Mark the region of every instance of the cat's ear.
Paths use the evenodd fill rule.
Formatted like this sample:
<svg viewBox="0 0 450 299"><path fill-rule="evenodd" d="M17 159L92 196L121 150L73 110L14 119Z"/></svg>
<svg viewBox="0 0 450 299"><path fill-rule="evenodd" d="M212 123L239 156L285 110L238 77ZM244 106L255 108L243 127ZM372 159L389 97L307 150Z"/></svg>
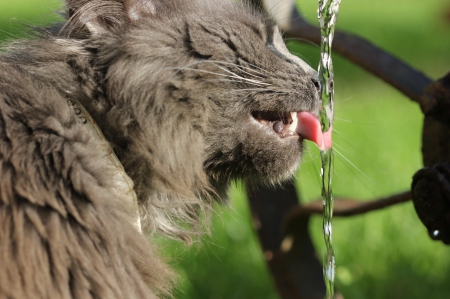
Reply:
<svg viewBox="0 0 450 299"><path fill-rule="evenodd" d="M65 0L69 9L69 22L73 30L86 29L93 35L100 34L111 30L120 28L127 24L135 22L144 17L150 17L156 13L156 2L161 3L161 0Z"/></svg>

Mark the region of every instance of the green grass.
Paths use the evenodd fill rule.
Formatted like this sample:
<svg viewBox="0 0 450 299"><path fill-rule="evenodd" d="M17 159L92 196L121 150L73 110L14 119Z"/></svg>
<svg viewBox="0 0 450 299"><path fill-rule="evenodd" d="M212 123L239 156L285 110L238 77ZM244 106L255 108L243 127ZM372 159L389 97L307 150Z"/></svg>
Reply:
<svg viewBox="0 0 450 299"><path fill-rule="evenodd" d="M60 19L57 15L53 13L62 7L62 2L55 0L0 0L0 40L5 39L11 39L26 36L22 33L26 26L39 26Z"/></svg>
<svg viewBox="0 0 450 299"><path fill-rule="evenodd" d="M177 242L163 242L166 246L165 255L172 259L171 263L181 275L180 283L175 293L175 298L246 299L255 298L275 299L279 297L274 290L273 284L267 272L264 260L260 251L257 239L250 226L249 210L245 198L236 188L232 193L233 200L232 204L233 208L217 207L217 213L213 219L212 232L211 236L205 237L203 241L193 245L190 249Z"/></svg>
<svg viewBox="0 0 450 299"><path fill-rule="evenodd" d="M336 98L335 149L343 154L345 158L336 153L334 191L336 197L342 196L368 200L407 190L410 185L412 176L421 166L421 132L422 116L417 105L392 88L336 55L335 54ZM347 299L400 299L449 298L450 288L450 248L431 240L415 214L411 203L405 203L389 209L351 218L334 219L334 243L337 261L337 285ZM212 235L188 248L179 243L162 241L165 254L180 274L180 284L176 291L176 298L217 299L267 299L278 298L267 270L255 236L251 228L250 213L243 192L237 187L231 191L231 207L218 207L212 225ZM450 7L447 0L418 1L406 0L342 0L338 24L339 29L358 34L396 55L434 79L441 77L450 70L450 23L443 18ZM20 33L20 23L41 24L50 19L49 12L59 6L57 1L19 0L0 0L0 39L15 37ZM299 192L304 202L319 198L318 154L312 145L306 154L298 178ZM290 48L316 67L319 57L317 47L290 43ZM321 232L321 217L312 217L311 234L318 250L323 254L324 248ZM309 20L316 22L317 1L313 0L302 0L298 3Z"/></svg>

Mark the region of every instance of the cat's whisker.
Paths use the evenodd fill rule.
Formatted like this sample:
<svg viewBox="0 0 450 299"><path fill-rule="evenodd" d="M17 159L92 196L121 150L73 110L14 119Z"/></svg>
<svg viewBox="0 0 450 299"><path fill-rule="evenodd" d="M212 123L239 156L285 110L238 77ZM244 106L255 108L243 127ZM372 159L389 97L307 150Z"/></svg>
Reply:
<svg viewBox="0 0 450 299"><path fill-rule="evenodd" d="M245 92L243 91L248 92L254 93L263 91L260 89L236 89L234 90L230 90L224 93L225 94L234 93Z"/></svg>
<svg viewBox="0 0 450 299"><path fill-rule="evenodd" d="M264 72L265 73L260 73L261 75L270 74L270 72L262 68L248 62L244 62L250 66L260 70Z"/></svg>
<svg viewBox="0 0 450 299"><path fill-rule="evenodd" d="M226 62L220 61L220 63L225 64L229 64L241 69L244 68L250 71L260 75L264 78L268 77L269 76L270 78L271 73L268 71L255 65L251 64L246 61L239 58L238 57L238 61L244 64L254 67L254 68L242 66L233 62L235 58L236 57L230 57L223 54L222 55L224 60L226 60ZM259 70L261 71L259 71L255 70L255 68Z"/></svg>
<svg viewBox="0 0 450 299"><path fill-rule="evenodd" d="M265 88L258 88L260 89L255 88L253 89L236 89L233 91L253 91L257 90L261 92L273 94L283 95L290 94L287 92L282 92L269 89ZM240 83L241 82L240 80L224 79L209 79L204 81L209 82L236 82ZM260 85L254 84L252 84L258 86ZM250 84L252 83L248 83L246 84Z"/></svg>
<svg viewBox="0 0 450 299"><path fill-rule="evenodd" d="M240 84L241 80L231 79L207 79L203 81L206 82L239 82Z"/></svg>
<svg viewBox="0 0 450 299"><path fill-rule="evenodd" d="M315 155L313 157L313 151L308 145L307 150L307 152L309 156L309 160L304 159L303 157L302 162L303 163L310 163L314 165L314 167L312 167L314 174L314 178L316 178L317 184L320 185L321 181L321 177L319 173L320 165L320 160L319 156Z"/></svg>
<svg viewBox="0 0 450 299"><path fill-rule="evenodd" d="M210 72L208 71L189 68L186 67L202 63L212 63L217 67L223 70L228 73L232 74L232 77L257 84L269 86L270 84L256 80L243 77L227 69L217 65L214 61L210 61L204 60L202 61L194 62L186 65L185 67L181 68L177 68L177 70L185 69L186 70L198 70L196 71ZM216 73L214 73L221 76L225 76L223 74ZM238 65L231 63L229 64L233 65L238 66ZM214 74L213 71L209 73Z"/></svg>
<svg viewBox="0 0 450 299"><path fill-rule="evenodd" d="M235 67L239 68L241 72L242 72L253 77L260 79L265 79L264 77L258 76L250 73L244 70L243 71L243 67L238 65L235 65ZM249 69L248 67L247 69Z"/></svg>
<svg viewBox="0 0 450 299"><path fill-rule="evenodd" d="M345 163L344 164L348 170L352 172L353 174L364 187L372 193L374 193L373 190L366 181L361 178L361 175L360 175L354 171L355 169L366 178L369 182L377 187L382 187L372 179L370 178L357 168L355 167L350 167L349 164ZM339 157L341 157L348 161L347 159L340 154Z"/></svg>
<svg viewBox="0 0 450 299"><path fill-rule="evenodd" d="M234 63L219 61L204 61L202 62L207 63L220 64L231 65L235 67L240 69L244 73L257 78L264 79L264 77L258 76L245 71L242 69L248 69L246 70L252 71L259 74L264 75L263 73L257 72L250 68L239 65Z"/></svg>
<svg viewBox="0 0 450 299"><path fill-rule="evenodd" d="M195 61L184 66L186 67L206 63L210 63L215 65L218 64L230 65L235 67L239 69L243 72L251 76L262 79L265 79L266 75L266 74L259 72L251 68L245 67L231 62L227 62L214 60L202 60L200 61ZM254 74L248 73L250 72L243 71L243 69L247 69L248 70L264 76L265 77L258 76Z"/></svg>
<svg viewBox="0 0 450 299"><path fill-rule="evenodd" d="M6 36L7 38L12 39L16 39L20 38L20 35L12 33L13 32L8 32L8 31L0 29L0 32Z"/></svg>
<svg viewBox="0 0 450 299"><path fill-rule="evenodd" d="M263 85L270 86L270 84L268 83L263 82L256 80L243 77L223 67L217 65L215 66L222 70L228 73L232 74L233 77L250 82Z"/></svg>
<svg viewBox="0 0 450 299"><path fill-rule="evenodd" d="M335 117L333 118L336 120L338 120L344 122L351 123L355 123L353 121L341 118Z"/></svg>
<svg viewBox="0 0 450 299"><path fill-rule="evenodd" d="M316 48L320 48L321 47L317 44L313 42L306 39L300 38L291 37L289 38L284 39L285 43L287 41L293 41L305 43L313 46Z"/></svg>
<svg viewBox="0 0 450 299"><path fill-rule="evenodd" d="M353 142L351 142L346 139L345 138L345 134L343 134L339 136L339 142L343 142L347 148L350 148L354 150L357 154L361 156L362 157L357 157L359 156L355 155L354 154L355 158L357 158L364 161L369 161L373 159L374 158L370 156L365 153L365 152L354 146ZM335 141L334 144L336 144Z"/></svg>
<svg viewBox="0 0 450 299"><path fill-rule="evenodd" d="M176 71L175 73L176 73L182 70L195 71L205 73L207 73L223 77L233 78L238 79L242 82L253 84L260 86L269 86L270 84L265 83L257 81L257 80L248 79L234 74L235 73L229 72L230 73L234 75L230 75L213 72L205 70L191 68L181 67L179 68L172 68L177 70Z"/></svg>
<svg viewBox="0 0 450 299"><path fill-rule="evenodd" d="M344 152L354 157L354 158L358 158L355 154L351 152L344 147L340 145L335 142L334 141L333 147L338 147L340 149Z"/></svg>
<svg viewBox="0 0 450 299"><path fill-rule="evenodd" d="M268 71L264 69L239 58L239 61L248 65L256 69L248 68L246 68L265 77L268 75L270 75L272 74ZM236 65L236 64L232 62L234 58L235 57L231 57L224 55L223 54L223 58L231 64ZM256 71L255 69L261 70L259 71L261 72Z"/></svg>
<svg viewBox="0 0 450 299"><path fill-rule="evenodd" d="M369 181L375 184L377 183L372 179L369 177L353 163L346 157L337 149L335 148L336 144L334 144L334 151L339 155L346 161L363 176Z"/></svg>
<svg viewBox="0 0 450 299"><path fill-rule="evenodd" d="M286 93L282 93L265 89L261 88L257 88L253 89L237 89L231 90L225 93L229 93L246 92L250 91L255 92L273 93L280 94L284 94Z"/></svg>
<svg viewBox="0 0 450 299"><path fill-rule="evenodd" d="M333 145L335 151L336 150L340 156L342 156L348 163L349 159L345 157L344 157L342 152L344 152L348 155L352 156L354 160L355 159L356 159L363 163L367 161L367 159L365 159L362 157L360 157L356 154L348 150L335 142ZM376 185L379 185L371 179L368 180ZM359 169L355 167L361 174L363 172ZM340 149L342 151L337 150L336 147ZM365 175L366 178L369 178L367 177L369 176ZM351 165L354 166L354 165L355 164ZM368 156L367 158L369 158Z"/></svg>
<svg viewBox="0 0 450 299"><path fill-rule="evenodd" d="M355 96L352 96L348 97L344 99L337 101L334 102L336 103L342 103L353 99L354 97Z"/></svg>
<svg viewBox="0 0 450 299"><path fill-rule="evenodd" d="M209 79L204 81L209 82L214 82L218 81L227 82L233 82L242 83L242 80L223 79ZM247 82L243 82L246 84L257 86L261 86L262 85L258 84ZM267 89L261 88L261 90L265 90L269 91Z"/></svg>
<svg viewBox="0 0 450 299"><path fill-rule="evenodd" d="M300 58L309 64L311 64L310 60L307 58L306 57L306 56L294 51L290 51L290 53L295 55L296 56Z"/></svg>
<svg viewBox="0 0 450 299"><path fill-rule="evenodd" d="M259 88L246 88L242 89L235 89L229 90L233 92L236 91L265 91L263 92L267 91L267 89Z"/></svg>
<svg viewBox="0 0 450 299"><path fill-rule="evenodd" d="M235 65L242 70L242 69L246 69L257 74L261 75L262 76L258 76L253 74L248 73L251 75L259 78L264 79L268 76L267 75L261 72L257 71L254 69L247 67L239 65Z"/></svg>

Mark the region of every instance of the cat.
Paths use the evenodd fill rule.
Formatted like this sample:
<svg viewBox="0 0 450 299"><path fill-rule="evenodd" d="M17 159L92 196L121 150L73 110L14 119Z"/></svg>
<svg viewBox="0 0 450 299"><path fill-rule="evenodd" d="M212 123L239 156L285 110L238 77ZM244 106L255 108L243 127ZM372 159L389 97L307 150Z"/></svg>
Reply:
<svg viewBox="0 0 450 299"><path fill-rule="evenodd" d="M320 108L317 73L303 61L289 53L275 22L246 3L218 0L66 0L68 18L65 23L38 32L36 38L8 43L0 57L0 298L109 298L158 298L170 295L174 274L157 255L147 236L139 231L142 222L144 232L163 234L189 242L192 235L199 234L214 201L225 201L228 187L233 180L242 179L247 183L275 184L292 177L301 159L303 139L310 139L323 148L330 144L331 136L323 135L317 117ZM136 213L135 198L139 203L140 220Z"/></svg>

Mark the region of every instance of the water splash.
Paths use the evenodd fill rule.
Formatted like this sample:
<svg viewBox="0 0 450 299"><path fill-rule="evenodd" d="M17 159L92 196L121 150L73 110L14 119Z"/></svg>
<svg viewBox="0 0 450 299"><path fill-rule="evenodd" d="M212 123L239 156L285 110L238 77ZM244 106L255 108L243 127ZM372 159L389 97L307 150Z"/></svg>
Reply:
<svg viewBox="0 0 450 299"><path fill-rule="evenodd" d="M332 126L334 115L334 95L333 68L331 56L331 50L334 33L339 7L341 0L319 0L319 6L318 15L321 32L321 57L319 67L319 73L320 93L322 101L322 108L320 112L320 121L322 125L322 131L325 132L332 130ZM322 195L324 208L323 219L323 229L326 251L323 267L324 278L326 287L326 299L334 298L335 262L335 258L332 243L332 226L333 206L332 179L334 170L333 157L333 149L332 148L321 151L321 159Z"/></svg>

